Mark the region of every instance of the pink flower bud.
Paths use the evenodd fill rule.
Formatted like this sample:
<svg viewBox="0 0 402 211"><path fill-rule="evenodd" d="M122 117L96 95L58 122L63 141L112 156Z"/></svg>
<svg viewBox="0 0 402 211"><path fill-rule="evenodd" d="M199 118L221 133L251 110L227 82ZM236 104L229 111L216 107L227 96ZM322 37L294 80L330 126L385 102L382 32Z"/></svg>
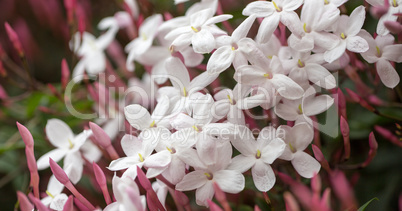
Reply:
<svg viewBox="0 0 402 211"><path fill-rule="evenodd" d="M20 191L17 191L17 197L19 201L20 205L20 210L23 211L31 211L35 208L34 207L28 199L26 195Z"/></svg>
<svg viewBox="0 0 402 211"><path fill-rule="evenodd" d="M346 100L344 95L341 89L339 87L337 91L338 96L337 100L338 100L339 111L342 116L346 119L347 119L346 108Z"/></svg>
<svg viewBox="0 0 402 211"><path fill-rule="evenodd" d="M311 188L314 193L319 194L321 191L321 179L319 175L320 174L316 174L312 177L311 182Z"/></svg>
<svg viewBox="0 0 402 211"><path fill-rule="evenodd" d="M66 9L68 23L73 23L74 19L74 12L76 5L76 0L64 0L64 5Z"/></svg>
<svg viewBox="0 0 402 211"><path fill-rule="evenodd" d="M384 24L387 29L392 33L394 34L398 34L402 32L402 25L399 23L395 21L385 21Z"/></svg>
<svg viewBox="0 0 402 211"><path fill-rule="evenodd" d="M152 186L150 182L147 178L144 172L137 166L137 177L141 185L147 192L147 200L148 204L152 201L156 207L161 210L165 210L165 209L159 200L156 193L155 192L152 188ZM151 207L150 210L152 210Z"/></svg>
<svg viewBox="0 0 402 211"><path fill-rule="evenodd" d="M350 140L349 135L350 131L349 126L346 120L341 115L340 126L340 127L344 142L344 150L345 150L344 154L344 158L345 160L349 159L350 155Z"/></svg>
<svg viewBox="0 0 402 211"><path fill-rule="evenodd" d="M92 122L89 122L89 125L91 129L92 130L96 140L98 144L102 146L102 147L106 149L107 148L111 145L111 141L109 137L103 129L96 124Z"/></svg>
<svg viewBox="0 0 402 211"><path fill-rule="evenodd" d="M9 22L5 22L5 25L6 31L10 40L14 47L17 51L19 55L19 56L23 57L24 55L24 53L21 42L20 41L17 34L11 27L8 23Z"/></svg>
<svg viewBox="0 0 402 211"><path fill-rule="evenodd" d="M64 90L66 87L69 81L70 73L70 72L66 59L63 59L61 65L61 79L62 89Z"/></svg>
<svg viewBox="0 0 402 211"><path fill-rule="evenodd" d="M223 211L223 209L222 209L215 203L209 199L208 198L207 202L209 206L209 210L212 211Z"/></svg>
<svg viewBox="0 0 402 211"><path fill-rule="evenodd" d="M374 128L377 132L387 140L396 145L400 147L402 147L402 141L399 140L397 136L396 136L390 131L385 128L384 128L380 126L376 125Z"/></svg>
<svg viewBox="0 0 402 211"><path fill-rule="evenodd" d="M259 205L255 205L254 207L254 211L261 211L261 209L257 206Z"/></svg>
<svg viewBox="0 0 402 211"><path fill-rule="evenodd" d="M101 189L106 202L108 204L112 203L107 187L107 183L106 178L103 171L102 170L94 161L93 163L93 168L96 180L99 185Z"/></svg>
<svg viewBox="0 0 402 211"><path fill-rule="evenodd" d="M27 148L33 149L34 145L33 137L32 136L28 129L24 126L18 122L16 123L19 131L25 144Z"/></svg>
<svg viewBox="0 0 402 211"><path fill-rule="evenodd" d="M66 184L70 182L70 181L67 175L61 167L54 161L50 158L49 157L49 162L52 173L53 173L58 181L64 185L68 185Z"/></svg>
<svg viewBox="0 0 402 211"><path fill-rule="evenodd" d="M78 210L83 211L94 211L92 210L87 208L79 199L74 197L73 199L74 203L72 204L75 204L77 206Z"/></svg>
<svg viewBox="0 0 402 211"><path fill-rule="evenodd" d="M322 167L328 172L332 171L331 170L327 161L321 151L316 145L312 144L312 147L315 158L319 161Z"/></svg>
<svg viewBox="0 0 402 211"><path fill-rule="evenodd" d="M73 201L73 196L70 195L67 200L63 208L63 211L74 211L74 207L73 205L74 199Z"/></svg>
<svg viewBox="0 0 402 211"><path fill-rule="evenodd" d="M336 195L340 200L342 204L342 209L355 210L357 210L356 204L357 205L353 192L343 172L337 170L330 174L330 180L332 188Z"/></svg>
<svg viewBox="0 0 402 211"><path fill-rule="evenodd" d="M290 192L285 192L283 196L284 196L285 203L286 207L286 211L299 211L300 209L298 204L296 200Z"/></svg>
<svg viewBox="0 0 402 211"><path fill-rule="evenodd" d="M175 190L174 195L175 193L175 197L180 205L184 206L189 204L189 200L187 196L188 195L186 195L180 191Z"/></svg>
<svg viewBox="0 0 402 211"><path fill-rule="evenodd" d="M223 206L224 210L231 210L230 206L227 200L225 193L224 193L216 182L214 182L213 185L215 193L215 196L219 203Z"/></svg>
<svg viewBox="0 0 402 211"><path fill-rule="evenodd" d="M33 203L37 209L37 210L42 211L50 211L49 208L48 208L42 203L40 199L34 197L34 196L31 192L28 196L28 197Z"/></svg>

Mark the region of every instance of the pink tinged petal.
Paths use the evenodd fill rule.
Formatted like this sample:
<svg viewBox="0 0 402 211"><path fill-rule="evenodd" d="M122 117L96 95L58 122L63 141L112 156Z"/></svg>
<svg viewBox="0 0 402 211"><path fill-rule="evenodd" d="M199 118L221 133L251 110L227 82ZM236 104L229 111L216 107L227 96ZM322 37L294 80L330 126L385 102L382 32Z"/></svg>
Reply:
<svg viewBox="0 0 402 211"><path fill-rule="evenodd" d="M227 116L228 123L229 122L238 125L244 125L245 123L245 117L243 111L244 110L239 109L235 106L230 106L230 110Z"/></svg>
<svg viewBox="0 0 402 211"><path fill-rule="evenodd" d="M377 72L382 82L385 86L389 88L393 88L397 86L399 84L400 80L400 78L394 67L387 61L383 59L380 59L376 64L376 66Z"/></svg>
<svg viewBox="0 0 402 211"><path fill-rule="evenodd" d="M304 91L300 86L287 76L280 74L275 74L271 80L272 84L282 97L293 100L299 98L303 95Z"/></svg>
<svg viewBox="0 0 402 211"><path fill-rule="evenodd" d="M62 149L55 149L45 154L38 159L37 164L38 170L42 170L48 168L49 166L49 157L57 162L59 161L67 154L68 150Z"/></svg>
<svg viewBox="0 0 402 211"><path fill-rule="evenodd" d="M312 50L314 47L314 39L312 35L308 34L300 38L293 34L291 34L288 39L288 44L294 49L301 52L306 52Z"/></svg>
<svg viewBox="0 0 402 211"><path fill-rule="evenodd" d="M242 173L247 171L248 170L254 165L257 160L255 157L256 156L250 156L238 155L232 159L232 161L228 168L230 170L235 170Z"/></svg>
<svg viewBox="0 0 402 211"><path fill-rule="evenodd" d="M287 104L283 103L279 103L279 104L275 106L274 110L277 115L281 118L288 121L295 121L299 115L298 110L291 106Z"/></svg>
<svg viewBox="0 0 402 211"><path fill-rule="evenodd" d="M128 122L135 128L139 130L143 130L150 127L151 124L153 120L152 120L150 115L147 109L146 109L140 105L136 104L135 104L124 107L124 111L125 115Z"/></svg>
<svg viewBox="0 0 402 211"><path fill-rule="evenodd" d="M170 79L174 87L182 92L183 88L188 88L188 87L190 83L190 77L187 69L178 57L171 57L166 60L166 69L168 73Z"/></svg>
<svg viewBox="0 0 402 211"><path fill-rule="evenodd" d="M134 166L140 163L139 158L135 157L124 157L116 160L113 160L110 164L108 168L108 169L112 171L116 171L129 168L129 167Z"/></svg>
<svg viewBox="0 0 402 211"><path fill-rule="evenodd" d="M263 76L268 72L264 70L263 69L253 65L245 65L238 68L234 75L234 79L239 83L241 84L252 85L256 85L256 84L260 85L266 83L267 80L270 80Z"/></svg>
<svg viewBox="0 0 402 211"><path fill-rule="evenodd" d="M205 174L204 175L205 172L200 170L196 170L185 175L182 181L179 182L176 186L176 190L181 191L186 191L193 190L199 188L208 182L208 180Z"/></svg>
<svg viewBox="0 0 402 211"><path fill-rule="evenodd" d="M267 43L270 39L273 33L276 29L278 25L280 20L280 16L275 14L272 15L267 17L263 19L259 28L258 33L256 37L256 41L259 43Z"/></svg>
<svg viewBox="0 0 402 211"><path fill-rule="evenodd" d="M340 41L340 38L337 36L331 33L325 32L317 32L313 31L315 32L311 32L311 36L312 36L316 45L328 50L332 49L337 46Z"/></svg>
<svg viewBox="0 0 402 211"><path fill-rule="evenodd" d="M303 0L283 0L283 9L287 11L292 11L297 9L303 4Z"/></svg>
<svg viewBox="0 0 402 211"><path fill-rule="evenodd" d="M238 52L237 54L236 52L233 62L233 66L235 69L236 70L241 66L249 64L248 63L248 61L244 53L242 52ZM246 39L242 39L240 42L243 40L247 39L249 38L244 38ZM239 46L241 48L240 43ZM243 49L239 49L241 50Z"/></svg>
<svg viewBox="0 0 402 211"><path fill-rule="evenodd" d="M248 109L256 107L262 104L267 102L268 100L265 98L268 97L264 94L259 94L249 97L247 97L238 101L236 105L238 109L245 110L243 109Z"/></svg>
<svg viewBox="0 0 402 211"><path fill-rule="evenodd" d="M268 145L262 148L261 153L261 159L264 163L268 164L272 164L278 157L282 155L282 154L285 149L286 145L282 139L276 138L275 139L271 141Z"/></svg>
<svg viewBox="0 0 402 211"><path fill-rule="evenodd" d="M276 130L275 128L271 126L266 126L268 127L264 127L260 132L257 138L257 146L258 148L262 148L268 145L273 140L276 138Z"/></svg>
<svg viewBox="0 0 402 211"><path fill-rule="evenodd" d="M162 174L168 181L175 185L181 181L185 175L185 163L182 161L176 156L172 156L172 160L170 165Z"/></svg>
<svg viewBox="0 0 402 211"><path fill-rule="evenodd" d="M353 11L349 17L348 24L347 22L347 27L345 33L348 36L353 36L357 34L358 34L364 23L365 19L365 7L361 5L355 9Z"/></svg>
<svg viewBox="0 0 402 211"><path fill-rule="evenodd" d="M121 140L121 146L124 152L127 156L138 156L138 153L141 152L142 146L142 141L137 138L137 137L127 134L123 136L123 137Z"/></svg>
<svg viewBox="0 0 402 211"><path fill-rule="evenodd" d="M203 89L207 86L211 84L219 75L220 74L211 74L208 72L204 72L193 78L188 87L188 93L190 94L194 93Z"/></svg>
<svg viewBox="0 0 402 211"><path fill-rule="evenodd" d="M233 193L233 194L241 192L244 189L245 185L245 180L244 176L240 172L232 170L220 170L222 171L214 172L213 175L213 179L219 186L222 190L223 191L229 193Z"/></svg>
<svg viewBox="0 0 402 211"><path fill-rule="evenodd" d="M331 63L340 58L345 51L346 49L346 41L342 40L344 41L340 41L338 45L334 48L325 52L324 54L324 58L326 62Z"/></svg>
<svg viewBox="0 0 402 211"><path fill-rule="evenodd" d="M215 190L214 192L213 184L211 181L207 181L203 186L199 187L196 191L196 203L201 206L208 206L207 200L211 200L213 197ZM205 175L204 176L205 178Z"/></svg>
<svg viewBox="0 0 402 211"><path fill-rule="evenodd" d="M48 137L50 142L56 147L61 148L68 148L69 146L69 140L73 142L74 136L74 135L72 131L68 125L64 122L58 119L51 119L47 121L46 128L45 127L47 137Z"/></svg>
<svg viewBox="0 0 402 211"><path fill-rule="evenodd" d="M169 166L164 166L166 167L151 167L147 169L146 177L148 178L152 178L156 177L164 172L168 167Z"/></svg>
<svg viewBox="0 0 402 211"><path fill-rule="evenodd" d="M248 127L240 125L236 127L236 133L237 133L235 137L231 142L234 147L242 154L246 156L254 156L257 150L256 146L257 144L251 130Z"/></svg>
<svg viewBox="0 0 402 211"><path fill-rule="evenodd" d="M250 29L256 18L256 16L255 15L251 15L243 21L233 32L231 36L234 43L235 42L236 42L245 37L246 37Z"/></svg>
<svg viewBox="0 0 402 211"><path fill-rule="evenodd" d="M231 105L227 96L226 99L219 100L215 102L212 108L212 110L214 117L218 119L222 119L222 118L226 117L230 110L230 105Z"/></svg>
<svg viewBox="0 0 402 211"><path fill-rule="evenodd" d="M289 11L287 12L285 11L281 13L280 17L280 21L293 33L300 36L304 34L304 31L302 31L301 24L299 17L297 13L293 11Z"/></svg>
<svg viewBox="0 0 402 211"><path fill-rule="evenodd" d="M353 37L349 37L346 39L347 43L346 48L350 51L359 53L366 52L369 48L369 46L366 40L358 36L351 36Z"/></svg>
<svg viewBox="0 0 402 211"><path fill-rule="evenodd" d="M307 148L308 146L312 141L314 136L314 132L312 127L310 127L308 123L300 123L292 127L290 133L292 134L293 140L289 140L294 148L295 149L299 151L301 151Z"/></svg>
<svg viewBox="0 0 402 211"><path fill-rule="evenodd" d="M235 51L233 51L231 46L225 46L218 48L211 56L207 64L207 72L210 74L218 74L229 68L229 67L233 61L235 56Z"/></svg>
<svg viewBox="0 0 402 211"><path fill-rule="evenodd" d="M191 148L183 150L178 154L177 155L179 158L181 160L187 164L195 168L203 169L207 168L203 162L200 159L196 150Z"/></svg>
<svg viewBox="0 0 402 211"><path fill-rule="evenodd" d="M275 10L269 2L263 1L257 1L249 3L243 10L242 13L245 16L249 16L253 14L257 16L258 17L264 17L271 16L275 11Z"/></svg>
<svg viewBox="0 0 402 211"><path fill-rule="evenodd" d="M196 144L197 152L203 163L208 166L208 165L212 165L216 163L217 159L221 156L217 153L217 145L216 141L209 137L205 137L204 139L199 140Z"/></svg>
<svg viewBox="0 0 402 211"><path fill-rule="evenodd" d="M194 67L200 64L202 61L204 57L202 57L204 56L194 52L193 48L189 47L180 51L184 58L184 62L186 66L190 67Z"/></svg>
<svg viewBox="0 0 402 211"><path fill-rule="evenodd" d="M198 27L202 25L209 19L213 16L213 12L212 9L208 8L195 13L190 16L190 22L193 27Z"/></svg>
<svg viewBox="0 0 402 211"><path fill-rule="evenodd" d="M78 183L82 176L83 170L83 160L82 160L80 152L75 152L73 153L68 153L64 159L63 168L66 173L73 184L74 184Z"/></svg>
<svg viewBox="0 0 402 211"><path fill-rule="evenodd" d="M148 167L153 168L165 167L170 164L171 160L171 153L167 150L165 150L160 152L150 155L152 156L147 157L144 163L144 166Z"/></svg>
<svg viewBox="0 0 402 211"><path fill-rule="evenodd" d="M276 181L276 178L271 166L266 164L261 161L257 161L253 167L252 168L252 175L254 183L254 184L259 191L264 192L265 192L271 189L274 185Z"/></svg>
<svg viewBox="0 0 402 211"><path fill-rule="evenodd" d="M47 192L48 190L52 195L56 195L60 194L63 190L64 189L64 185L59 182L54 175L52 175L49 180L47 188Z"/></svg>
<svg viewBox="0 0 402 211"><path fill-rule="evenodd" d="M222 15L216 16L209 19L205 22L205 25L209 25L219 23L227 20L233 18L233 16L231 15L224 14Z"/></svg>
<svg viewBox="0 0 402 211"><path fill-rule="evenodd" d="M227 168L231 161L232 155L232 146L229 141L225 141L227 142L222 143L221 142L219 147L217 147L217 156L214 157L216 158L215 160L214 169L218 170Z"/></svg>
<svg viewBox="0 0 402 211"><path fill-rule="evenodd" d="M189 33L187 33L179 35L172 43L170 48L174 51L179 51L183 50L191 44L192 36L193 38L193 33L191 32Z"/></svg>
<svg viewBox="0 0 402 211"><path fill-rule="evenodd" d="M315 159L308 154L302 151L298 151L294 154L294 158L291 162L297 172L303 177L307 178L311 178L316 174L318 173L321 167L320 163Z"/></svg>
<svg viewBox="0 0 402 211"><path fill-rule="evenodd" d="M307 116L313 116L321 113L327 110L332 106L334 102L334 98L333 98L328 95L320 95L308 100L303 101L303 105L302 110L303 108L303 113Z"/></svg>
<svg viewBox="0 0 402 211"><path fill-rule="evenodd" d="M122 178L127 178L134 179L136 178L138 174L137 171L137 167L141 169L143 165L143 163L139 163L135 165L132 165L123 173Z"/></svg>
<svg viewBox="0 0 402 211"><path fill-rule="evenodd" d="M392 61L399 63L401 63L402 61L402 44L395 44L393 45L389 45L384 47L383 49L382 58L387 60Z"/></svg>
<svg viewBox="0 0 402 211"><path fill-rule="evenodd" d="M50 206L49 207L54 210L63 210L64 206L66 203L68 199L68 196L65 194L60 194L56 196L55 196L50 204Z"/></svg>
<svg viewBox="0 0 402 211"><path fill-rule="evenodd" d="M327 69L320 65L313 63L309 63L311 64L306 64L305 69L307 71L308 79L313 83L326 89L331 89L336 87L336 80L335 78Z"/></svg>

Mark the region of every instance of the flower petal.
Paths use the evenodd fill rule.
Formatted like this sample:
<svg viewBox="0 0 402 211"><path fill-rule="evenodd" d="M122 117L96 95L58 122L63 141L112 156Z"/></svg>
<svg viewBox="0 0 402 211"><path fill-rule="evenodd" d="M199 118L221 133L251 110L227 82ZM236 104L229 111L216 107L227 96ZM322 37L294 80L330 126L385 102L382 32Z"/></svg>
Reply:
<svg viewBox="0 0 402 211"><path fill-rule="evenodd" d="M171 160L171 153L167 150L163 150L165 151L158 152L154 154L153 154L145 159L144 166L152 168L156 168L165 167L170 164Z"/></svg>
<svg viewBox="0 0 402 211"><path fill-rule="evenodd" d="M240 192L244 189L245 185L245 180L244 176L240 172L233 170L220 170L222 171L215 172L213 175L213 180L215 180L221 189L225 192L234 194Z"/></svg>
<svg viewBox="0 0 402 211"><path fill-rule="evenodd" d="M256 18L256 16L252 14L241 23L233 32L231 36L233 41L236 42L245 37L246 37L249 32L250 29L254 22Z"/></svg>
<svg viewBox="0 0 402 211"><path fill-rule="evenodd" d="M169 76L170 80L175 88L181 91L181 93L184 88L187 88L190 83L190 77L187 69L178 57L171 57L166 60L166 69Z"/></svg>
<svg viewBox="0 0 402 211"><path fill-rule="evenodd" d="M51 119L47 121L46 128L45 127L47 137L52 145L59 148L68 148L69 146L69 142L73 141L74 137L74 135L72 131L68 125L64 122L62 120L56 119Z"/></svg>
<svg viewBox="0 0 402 211"><path fill-rule="evenodd" d="M285 98L294 100L299 98L303 95L304 91L300 86L287 76L280 74L275 74L271 80L273 85L275 88L279 93L279 94Z"/></svg>
<svg viewBox="0 0 402 211"><path fill-rule="evenodd" d="M367 41L359 36L352 36L347 38L347 49L350 51L358 53L366 52L369 48Z"/></svg>
<svg viewBox="0 0 402 211"><path fill-rule="evenodd" d="M201 206L208 206L207 200L211 200L213 198L214 192L213 184L211 181L207 181L205 184L196 190L196 203ZM205 175L204 176L205 178Z"/></svg>
<svg viewBox="0 0 402 211"><path fill-rule="evenodd" d="M150 127L151 124L153 120L152 121L151 116L148 111L148 110L143 107L140 105L136 104L132 104L132 105L127 106L124 108L124 112L127 120L130 124L130 125L139 130L143 130Z"/></svg>
<svg viewBox="0 0 402 211"><path fill-rule="evenodd" d="M259 191L264 192L265 192L271 189L274 185L276 181L276 178L271 166L266 164L261 161L257 161L253 167L252 168L252 175L254 183L254 184Z"/></svg>
<svg viewBox="0 0 402 211"><path fill-rule="evenodd" d="M308 79L313 83L326 89L331 89L336 87L336 80L334 76L325 68L322 66L318 64L312 63L308 63L310 64L306 64L305 69L307 71Z"/></svg>
<svg viewBox="0 0 402 211"><path fill-rule="evenodd" d="M349 17L348 24L347 22L347 27L345 32L347 36L353 36L357 34L358 34L364 23L365 19L365 7L362 5L353 10Z"/></svg>
<svg viewBox="0 0 402 211"><path fill-rule="evenodd" d="M193 190L199 188L209 181L204 173L206 172L200 170L196 170L185 175L182 181L179 182L176 186L176 190L181 191L186 191Z"/></svg>
<svg viewBox="0 0 402 211"><path fill-rule="evenodd" d="M250 169L255 163L256 162L256 158L253 156L245 156L241 154L242 155L237 155L237 156L233 158L231 163L228 167L229 170L235 170L239 172L243 173Z"/></svg>
<svg viewBox="0 0 402 211"><path fill-rule="evenodd" d="M118 171L124 169L126 169L130 167L135 166L140 163L139 158L132 156L134 157L126 157L120 158L116 160L113 160L110 164L108 168L109 170L114 171Z"/></svg>
<svg viewBox="0 0 402 211"><path fill-rule="evenodd" d="M276 29L278 25L280 20L280 16L275 14L272 15L267 17L263 19L260 26L256 37L256 41L259 43L267 43L270 39L273 33Z"/></svg>
<svg viewBox="0 0 402 211"><path fill-rule="evenodd" d="M202 54L209 53L215 48L215 39L214 37L208 29L201 29L199 32L195 33L192 37L192 45L195 52L198 53Z"/></svg>
<svg viewBox="0 0 402 211"><path fill-rule="evenodd" d="M385 86L389 88L393 88L397 86L399 84L400 80L400 78L398 74L392 65L387 61L383 59L380 59L376 64L376 66L377 72L381 80Z"/></svg>
<svg viewBox="0 0 402 211"><path fill-rule="evenodd" d="M258 17L265 17L269 16L273 14L275 10L268 1L255 1L250 3L243 9L242 14L245 16L249 16L253 14L254 14Z"/></svg>
<svg viewBox="0 0 402 211"><path fill-rule="evenodd" d="M298 151L294 154L294 158L291 162L297 172L303 177L307 178L311 178L316 174L318 173L321 167L320 163L318 161L308 154L302 151Z"/></svg>
<svg viewBox="0 0 402 211"><path fill-rule="evenodd" d="M49 162L49 158L51 158L56 162L60 161L66 154L68 150L64 149L55 149L53 150L52 150L42 156L37 160L37 164L38 170L42 170L49 167L50 166Z"/></svg>
<svg viewBox="0 0 402 211"><path fill-rule="evenodd" d="M235 56L235 51L231 50L231 46L223 46L219 48L211 55L211 56L207 64L207 72L210 74L218 74L222 72L228 68L231 64L232 63Z"/></svg>

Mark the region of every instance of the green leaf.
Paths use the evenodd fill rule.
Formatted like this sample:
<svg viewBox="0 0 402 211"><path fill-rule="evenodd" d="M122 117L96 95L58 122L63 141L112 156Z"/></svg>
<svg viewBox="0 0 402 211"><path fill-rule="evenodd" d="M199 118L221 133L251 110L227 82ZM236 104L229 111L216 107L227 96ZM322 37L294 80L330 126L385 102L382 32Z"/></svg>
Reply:
<svg viewBox="0 0 402 211"><path fill-rule="evenodd" d="M372 198L371 200L367 202L358 209L358 211L364 211L369 204L374 200L375 200L379 201L380 200L376 197Z"/></svg>

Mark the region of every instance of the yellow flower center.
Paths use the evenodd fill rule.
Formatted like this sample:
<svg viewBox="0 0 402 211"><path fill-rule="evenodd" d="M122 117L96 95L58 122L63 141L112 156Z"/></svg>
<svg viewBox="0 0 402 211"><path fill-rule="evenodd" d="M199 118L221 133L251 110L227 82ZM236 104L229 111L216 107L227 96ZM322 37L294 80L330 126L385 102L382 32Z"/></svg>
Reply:
<svg viewBox="0 0 402 211"><path fill-rule="evenodd" d="M294 147L293 147L291 143L288 144L290 149L294 154L296 151Z"/></svg>
<svg viewBox="0 0 402 211"><path fill-rule="evenodd" d="M141 37L144 41L148 39L147 35L146 34L142 32L141 35Z"/></svg>
<svg viewBox="0 0 402 211"><path fill-rule="evenodd" d="M207 178L208 180L212 180L213 179L213 175L209 173L204 173L204 174Z"/></svg>
<svg viewBox="0 0 402 211"><path fill-rule="evenodd" d="M328 0L324 0L324 4L327 5L329 4L329 1Z"/></svg>
<svg viewBox="0 0 402 211"><path fill-rule="evenodd" d="M344 33L340 33L342 34L340 35L342 39L346 39L346 35Z"/></svg>
<svg viewBox="0 0 402 211"><path fill-rule="evenodd" d="M233 104L233 100L231 99L230 95L227 95L227 96L229 100L230 104Z"/></svg>
<svg viewBox="0 0 402 211"><path fill-rule="evenodd" d="M140 159L141 162L144 162L144 158L143 157L139 152L138 155Z"/></svg>
<svg viewBox="0 0 402 211"><path fill-rule="evenodd" d="M277 12L281 12L282 11L277 5L275 2L276 1L272 1L273 4Z"/></svg>
<svg viewBox="0 0 402 211"><path fill-rule="evenodd" d="M298 66L301 68L305 67L305 65L299 58L298 60Z"/></svg>
<svg viewBox="0 0 402 211"><path fill-rule="evenodd" d="M308 33L307 26L306 22L305 24L304 22L303 27L304 32Z"/></svg>
<svg viewBox="0 0 402 211"><path fill-rule="evenodd" d="M155 125L155 120L150 124L150 128L154 127Z"/></svg>
<svg viewBox="0 0 402 211"><path fill-rule="evenodd" d="M398 5L396 1L397 0L393 0L393 1L392 3L393 7L397 7Z"/></svg>
<svg viewBox="0 0 402 211"><path fill-rule="evenodd" d="M381 56L381 51L379 47L377 46L376 45L377 56L381 57L379 56Z"/></svg>
<svg viewBox="0 0 402 211"><path fill-rule="evenodd" d="M56 198L47 190L46 189L46 194L52 198Z"/></svg>
<svg viewBox="0 0 402 211"><path fill-rule="evenodd" d="M299 114L303 114L302 105L300 103L298 107L299 111Z"/></svg>
<svg viewBox="0 0 402 211"><path fill-rule="evenodd" d="M183 87L183 96L186 97L187 97L187 92L185 87Z"/></svg>
<svg viewBox="0 0 402 211"><path fill-rule="evenodd" d="M257 150L256 157L257 159L261 158L261 151L259 150Z"/></svg>
<svg viewBox="0 0 402 211"><path fill-rule="evenodd" d="M191 29L195 32L196 32L196 33L200 31L196 28L192 26L191 25Z"/></svg>
<svg viewBox="0 0 402 211"><path fill-rule="evenodd" d="M74 145L70 139L68 139L69 145L69 149L71 149L75 146Z"/></svg>

